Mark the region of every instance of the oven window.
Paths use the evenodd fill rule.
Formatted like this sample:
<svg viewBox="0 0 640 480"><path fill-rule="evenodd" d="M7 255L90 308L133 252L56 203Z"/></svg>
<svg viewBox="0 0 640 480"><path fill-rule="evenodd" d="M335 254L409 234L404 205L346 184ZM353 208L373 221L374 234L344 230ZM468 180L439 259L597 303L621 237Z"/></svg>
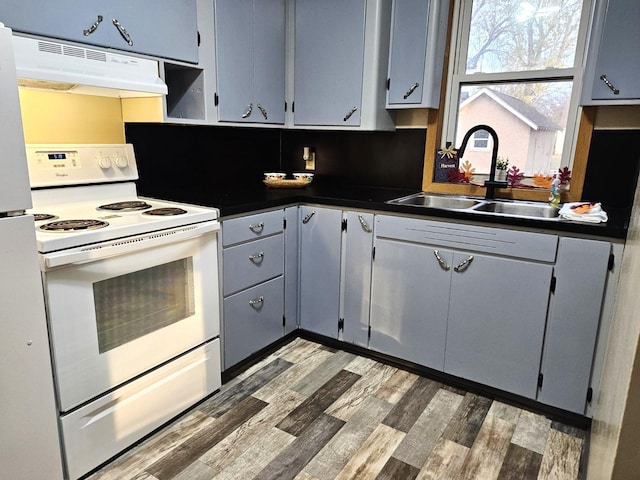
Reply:
<svg viewBox="0 0 640 480"><path fill-rule="evenodd" d="M195 308L193 281L193 262L191 257L94 283L93 288L98 336L99 352L103 353L193 315Z"/></svg>

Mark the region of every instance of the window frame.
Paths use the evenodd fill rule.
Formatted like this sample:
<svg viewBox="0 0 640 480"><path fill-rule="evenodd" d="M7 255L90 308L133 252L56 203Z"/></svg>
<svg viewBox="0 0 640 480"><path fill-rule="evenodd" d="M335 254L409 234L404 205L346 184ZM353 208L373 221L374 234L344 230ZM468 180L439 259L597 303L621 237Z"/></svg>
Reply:
<svg viewBox="0 0 640 480"><path fill-rule="evenodd" d="M573 161L575 157L582 112L579 102L582 89L584 67L588 45L588 34L594 7L595 0L583 0L581 18L579 26L573 67L565 68L521 71L517 72L480 73L466 74L466 65L473 0L453 0L453 17L451 26L450 51L442 120L442 144L446 141L455 142L460 90L463 85L480 85L507 82L511 83L526 82L571 81L573 85L571 94L561 162L561 166L568 166L573 169Z"/></svg>

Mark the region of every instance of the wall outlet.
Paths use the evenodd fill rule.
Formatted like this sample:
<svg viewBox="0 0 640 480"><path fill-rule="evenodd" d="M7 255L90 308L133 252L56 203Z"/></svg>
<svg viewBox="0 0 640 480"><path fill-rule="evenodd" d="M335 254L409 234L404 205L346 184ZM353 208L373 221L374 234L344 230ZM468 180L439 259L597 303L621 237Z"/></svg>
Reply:
<svg viewBox="0 0 640 480"><path fill-rule="evenodd" d="M315 152L311 152L309 155L309 158L305 160L305 169L308 170L315 170Z"/></svg>

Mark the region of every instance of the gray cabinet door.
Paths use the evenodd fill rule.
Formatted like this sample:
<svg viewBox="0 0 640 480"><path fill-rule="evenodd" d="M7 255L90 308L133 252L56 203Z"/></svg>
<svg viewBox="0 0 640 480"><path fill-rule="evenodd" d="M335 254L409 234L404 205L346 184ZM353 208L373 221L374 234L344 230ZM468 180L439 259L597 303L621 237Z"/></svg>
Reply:
<svg viewBox="0 0 640 480"><path fill-rule="evenodd" d="M286 227L284 231L285 255L285 334L289 333L296 329L299 322L298 310L299 286L299 218L298 214L299 208L295 206L286 208L284 212L286 223Z"/></svg>
<svg viewBox="0 0 640 480"><path fill-rule="evenodd" d="M640 57L637 52L640 45L640 30L638 26L640 19L640 3L636 0L609 0L605 9L599 10L606 12L598 54L592 93L593 100L602 99L620 100L629 99L640 99ZM620 91L616 94L600 79L600 75L606 75L608 81Z"/></svg>
<svg viewBox="0 0 640 480"><path fill-rule="evenodd" d="M295 25L294 98L294 124L299 125L360 126L360 113L362 97L362 80L364 60L364 37L366 0L296 0Z"/></svg>
<svg viewBox="0 0 640 480"><path fill-rule="evenodd" d="M257 109L253 113L253 67L253 47L254 43L253 34L253 0L215 0L215 11L216 59L217 82L219 102L218 107L218 118L222 121L245 122L254 122L257 114Z"/></svg>
<svg viewBox="0 0 640 480"><path fill-rule="evenodd" d="M197 17L196 0L147 0L143 1L115 0L108 2L89 0L81 2L68 0L45 2L31 0L21 1L9 0L3 2L0 13L3 22L17 31L88 44L195 63L198 61ZM119 22L120 30L113 22Z"/></svg>
<svg viewBox="0 0 640 480"><path fill-rule="evenodd" d="M348 212L346 216L347 224L344 259L343 317L344 321L343 340L347 342L366 347L368 343L369 318L371 287L373 235L374 215L368 213Z"/></svg>
<svg viewBox="0 0 640 480"><path fill-rule="evenodd" d="M449 295L451 272L446 268L452 264L453 253L449 250L377 238L375 247L374 272L371 299L371 329L370 348L400 358L442 371L444 366ZM442 263L436 258L436 252L440 258Z"/></svg>
<svg viewBox="0 0 640 480"><path fill-rule="evenodd" d="M110 17L105 19L110 31L110 46L117 49L194 63L198 63L198 36L196 0L150 0L142 1L120 0L109 1ZM121 28L117 28L113 23L115 19L121 24Z"/></svg>
<svg viewBox="0 0 640 480"><path fill-rule="evenodd" d="M285 0L255 0L254 5L255 16L254 25L254 88L253 99L258 109L253 116L255 122L266 123L284 124L285 114Z"/></svg>
<svg viewBox="0 0 640 480"><path fill-rule="evenodd" d="M445 361L445 372L530 398L536 397L545 325L553 267L549 265L475 254L470 261L471 254L455 253L453 260Z"/></svg>
<svg viewBox="0 0 640 480"><path fill-rule="evenodd" d="M393 16L390 48L389 75L390 82L387 97L388 104L420 104L422 99L424 72L426 58L427 34L430 0L393 0Z"/></svg>
<svg viewBox="0 0 640 480"><path fill-rule="evenodd" d="M230 296L223 299L224 317L224 367L228 368L254 353L279 339L283 334L282 320L284 311L283 299L284 295L283 289L284 285L282 275L272 280Z"/></svg>
<svg viewBox="0 0 640 480"><path fill-rule="evenodd" d="M555 293L553 294L545 339L542 368L543 382L538 398L541 402L580 414L585 414L587 393L590 383L591 369L598 330L611 246L609 242L563 237L560 241L555 275L557 279Z"/></svg>
<svg viewBox="0 0 640 480"><path fill-rule="evenodd" d="M285 57L285 9L284 0L215 0L216 65L219 103L218 108L218 118L222 121L253 123L284 123Z"/></svg>
<svg viewBox="0 0 640 480"><path fill-rule="evenodd" d="M48 37L79 42L106 47L109 45L109 36L111 27L109 13L111 8L109 2L100 2L96 0L89 0L81 2L74 0L65 0L45 2L38 0L3 0L0 10L0 21L15 31ZM98 23L99 14L104 19ZM95 23L96 28L89 31Z"/></svg>
<svg viewBox="0 0 640 480"><path fill-rule="evenodd" d="M304 329L327 336L337 338L338 332L341 262L341 226L342 212L337 210L306 206L301 206L300 214L300 325Z"/></svg>

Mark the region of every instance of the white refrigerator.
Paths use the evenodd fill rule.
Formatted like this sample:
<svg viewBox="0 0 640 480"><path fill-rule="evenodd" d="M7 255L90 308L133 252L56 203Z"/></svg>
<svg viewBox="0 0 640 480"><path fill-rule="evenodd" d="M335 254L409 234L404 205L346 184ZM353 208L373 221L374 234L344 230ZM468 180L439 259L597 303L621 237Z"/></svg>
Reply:
<svg viewBox="0 0 640 480"><path fill-rule="evenodd" d="M33 217L23 212L32 206L13 52L11 31L0 22L0 477L9 479L56 480L63 478L60 444L44 304L37 254Z"/></svg>

